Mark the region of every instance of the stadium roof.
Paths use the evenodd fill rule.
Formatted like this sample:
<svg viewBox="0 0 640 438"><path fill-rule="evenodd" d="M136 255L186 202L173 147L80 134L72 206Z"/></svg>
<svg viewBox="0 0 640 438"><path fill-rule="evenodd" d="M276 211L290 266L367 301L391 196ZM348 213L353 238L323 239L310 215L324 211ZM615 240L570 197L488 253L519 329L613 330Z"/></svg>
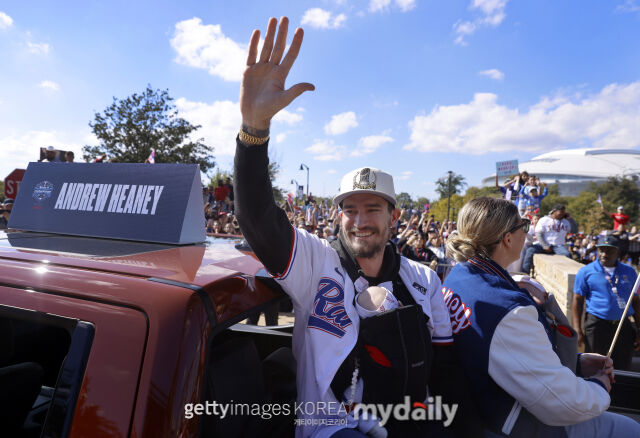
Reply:
<svg viewBox="0 0 640 438"><path fill-rule="evenodd" d="M629 149L570 149L546 153L535 157L528 162L522 163L519 167L521 171L525 170L531 173L542 176L546 174L574 176L588 179L627 175L640 173L640 151Z"/></svg>
<svg viewBox="0 0 640 438"><path fill-rule="evenodd" d="M544 181L568 181L604 179L614 176L629 176L635 174L640 174L640 150L628 149L566 149L538 155L530 160L519 164L519 169L538 176ZM495 177L495 173L490 177L485 178L483 182L490 183Z"/></svg>

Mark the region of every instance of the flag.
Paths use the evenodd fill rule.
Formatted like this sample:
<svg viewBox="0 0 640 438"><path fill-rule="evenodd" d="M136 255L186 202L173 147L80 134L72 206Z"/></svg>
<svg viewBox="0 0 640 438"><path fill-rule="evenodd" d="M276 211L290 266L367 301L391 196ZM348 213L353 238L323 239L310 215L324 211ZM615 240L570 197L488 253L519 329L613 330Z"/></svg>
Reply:
<svg viewBox="0 0 640 438"><path fill-rule="evenodd" d="M292 193L288 193L287 198L287 202L292 212L294 212L293 203L293 195Z"/></svg>
<svg viewBox="0 0 640 438"><path fill-rule="evenodd" d="M145 162L150 162L148 163L154 164L155 162L155 149L152 148L149 156Z"/></svg>
<svg viewBox="0 0 640 438"><path fill-rule="evenodd" d="M602 205L601 195L599 193L596 201L596 202Z"/></svg>

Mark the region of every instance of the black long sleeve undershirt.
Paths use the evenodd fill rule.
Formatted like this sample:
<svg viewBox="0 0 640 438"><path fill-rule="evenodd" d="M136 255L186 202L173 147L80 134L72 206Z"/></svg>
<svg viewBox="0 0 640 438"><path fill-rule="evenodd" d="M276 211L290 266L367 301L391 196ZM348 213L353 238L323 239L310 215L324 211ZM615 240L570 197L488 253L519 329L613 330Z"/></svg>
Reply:
<svg viewBox="0 0 640 438"><path fill-rule="evenodd" d="M294 231L285 212L276 205L268 172L268 143L260 146L246 146L236 138L236 152L234 160L234 175L235 213L242 232L249 245L268 271L275 276L283 273L287 266L290 254Z"/></svg>

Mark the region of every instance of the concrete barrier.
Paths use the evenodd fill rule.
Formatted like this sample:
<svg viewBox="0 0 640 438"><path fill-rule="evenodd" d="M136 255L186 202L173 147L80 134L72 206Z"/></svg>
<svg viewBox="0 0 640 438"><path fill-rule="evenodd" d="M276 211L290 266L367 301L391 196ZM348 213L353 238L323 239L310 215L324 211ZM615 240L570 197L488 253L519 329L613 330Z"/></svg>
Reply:
<svg viewBox="0 0 640 438"><path fill-rule="evenodd" d="M571 306L573 294L573 288L577 271L585 266L577 262L564 256L558 255L536 254L533 259L535 269L534 278L543 285L548 292L553 293L560 307L571 322Z"/></svg>

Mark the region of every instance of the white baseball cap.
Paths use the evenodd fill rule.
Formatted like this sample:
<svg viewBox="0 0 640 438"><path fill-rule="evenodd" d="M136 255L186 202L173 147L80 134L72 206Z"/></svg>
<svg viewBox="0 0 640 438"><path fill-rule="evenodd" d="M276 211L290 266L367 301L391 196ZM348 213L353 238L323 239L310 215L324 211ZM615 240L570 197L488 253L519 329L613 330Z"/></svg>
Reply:
<svg viewBox="0 0 640 438"><path fill-rule="evenodd" d="M343 177L341 181L339 194L335 196L333 202L338 205L346 198L354 194L372 194L380 196L395 206L396 204L393 178L390 174L379 169L367 167L363 167L349 172Z"/></svg>
<svg viewBox="0 0 640 438"><path fill-rule="evenodd" d="M617 210L624 210L624 207L623 206L619 206L618 205Z"/></svg>

